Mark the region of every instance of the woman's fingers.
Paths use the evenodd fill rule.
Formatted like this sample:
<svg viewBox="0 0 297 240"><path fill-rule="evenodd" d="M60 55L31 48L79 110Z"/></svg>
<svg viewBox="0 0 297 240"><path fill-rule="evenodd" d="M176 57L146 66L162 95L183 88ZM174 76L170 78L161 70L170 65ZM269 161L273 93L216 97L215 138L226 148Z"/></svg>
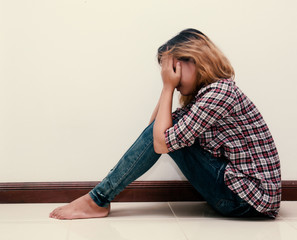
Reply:
<svg viewBox="0 0 297 240"><path fill-rule="evenodd" d="M166 69L168 71L172 70L173 72L173 57L174 56L170 55L167 54L163 56L162 59L162 63L161 65L162 69Z"/></svg>
<svg viewBox="0 0 297 240"><path fill-rule="evenodd" d="M176 71L175 71L178 76L181 76L181 66L180 62L177 62L176 65Z"/></svg>
<svg viewBox="0 0 297 240"><path fill-rule="evenodd" d="M162 56L162 60L161 65L162 68L161 73L164 85L168 85L172 87L173 88L177 87L179 84L181 76L181 65L179 61L174 69L174 59L172 55L165 54L167 55Z"/></svg>
<svg viewBox="0 0 297 240"><path fill-rule="evenodd" d="M167 57L167 67L173 70L173 56L171 55Z"/></svg>
<svg viewBox="0 0 297 240"><path fill-rule="evenodd" d="M168 68L169 66L169 62L170 56L167 54L166 54L162 56L161 67L164 68Z"/></svg>

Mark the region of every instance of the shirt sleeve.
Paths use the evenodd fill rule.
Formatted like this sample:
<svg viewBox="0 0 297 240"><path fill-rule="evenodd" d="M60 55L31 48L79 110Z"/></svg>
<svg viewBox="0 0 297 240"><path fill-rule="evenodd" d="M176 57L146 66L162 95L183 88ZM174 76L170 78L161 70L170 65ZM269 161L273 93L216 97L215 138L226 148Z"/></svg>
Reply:
<svg viewBox="0 0 297 240"><path fill-rule="evenodd" d="M183 115L184 115L189 111L191 107L195 102L195 100L191 101L187 106L181 108L177 108L172 114L172 120L177 122L179 119L183 117Z"/></svg>
<svg viewBox="0 0 297 240"><path fill-rule="evenodd" d="M172 114L172 120L177 120L181 118L181 117L187 113L187 109L183 108L177 108Z"/></svg>
<svg viewBox="0 0 297 240"><path fill-rule="evenodd" d="M169 152L174 151L187 146L191 146L195 141L198 136L203 133L212 126L215 122L228 115L232 109L235 103L235 95L231 83L219 83L211 84L212 86L206 88L205 93L201 96L197 98L195 103L191 106L190 110L179 119L177 123L170 128L166 130L165 135L165 141Z"/></svg>
<svg viewBox="0 0 297 240"><path fill-rule="evenodd" d="M172 114L172 120L175 120L179 118L179 116L181 116L183 112L182 109L183 108L177 108Z"/></svg>

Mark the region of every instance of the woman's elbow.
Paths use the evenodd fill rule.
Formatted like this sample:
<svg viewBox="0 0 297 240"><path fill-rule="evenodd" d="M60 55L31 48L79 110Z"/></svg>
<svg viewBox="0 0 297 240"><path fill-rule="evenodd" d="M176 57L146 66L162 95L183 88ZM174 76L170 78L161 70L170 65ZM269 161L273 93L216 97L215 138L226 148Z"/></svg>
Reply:
<svg viewBox="0 0 297 240"><path fill-rule="evenodd" d="M154 147L154 151L158 154L165 154L169 152L167 147L165 143L163 144L155 140L154 141L153 143Z"/></svg>

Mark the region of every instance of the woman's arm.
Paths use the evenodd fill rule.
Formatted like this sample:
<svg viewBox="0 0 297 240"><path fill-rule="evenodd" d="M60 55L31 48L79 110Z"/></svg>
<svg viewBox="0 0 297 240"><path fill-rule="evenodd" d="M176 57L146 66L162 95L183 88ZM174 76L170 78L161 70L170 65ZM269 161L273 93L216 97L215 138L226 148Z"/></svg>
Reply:
<svg viewBox="0 0 297 240"><path fill-rule="evenodd" d="M173 66L173 56L164 56L162 59L162 69L161 73L163 82L163 87L162 92L160 97L158 110L156 116L153 132L154 142L154 149L156 153L167 153L168 151L165 140L165 131L172 126L172 100L174 91L176 87L179 84L181 76L181 70L180 63L177 63L176 67L176 71L174 73Z"/></svg>
<svg viewBox="0 0 297 240"><path fill-rule="evenodd" d="M167 88L163 88L160 99L160 102L159 109L156 116L153 132L154 140L154 148L155 152L160 154L169 152L165 142L165 131L172 126L172 119L171 115L172 105L172 98L174 90L175 89Z"/></svg>
<svg viewBox="0 0 297 240"><path fill-rule="evenodd" d="M160 98L159 98L158 102L151 116L149 123L149 125L154 121L158 112L160 103Z"/></svg>

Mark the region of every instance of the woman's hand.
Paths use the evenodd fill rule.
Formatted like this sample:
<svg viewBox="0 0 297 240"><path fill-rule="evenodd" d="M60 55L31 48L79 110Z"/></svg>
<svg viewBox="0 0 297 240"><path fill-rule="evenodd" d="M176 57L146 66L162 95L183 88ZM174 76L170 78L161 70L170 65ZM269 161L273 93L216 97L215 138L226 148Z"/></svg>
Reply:
<svg viewBox="0 0 297 240"><path fill-rule="evenodd" d="M172 127L172 102L173 98L174 90L180 83L181 77L181 64L177 62L175 72L174 69L174 61L173 56L164 55L161 60L161 74L163 82L163 87L160 98L159 103L158 110L156 116L153 130L153 134L154 148L155 152L160 154L164 153L168 153L168 150L165 139L165 132L168 128Z"/></svg>
<svg viewBox="0 0 297 240"><path fill-rule="evenodd" d="M165 88L169 88L173 90L179 85L181 78L181 66L180 62L177 62L175 72L174 69L174 63L173 56L171 55L166 55L162 57L161 64L161 74L163 82L163 87Z"/></svg>

